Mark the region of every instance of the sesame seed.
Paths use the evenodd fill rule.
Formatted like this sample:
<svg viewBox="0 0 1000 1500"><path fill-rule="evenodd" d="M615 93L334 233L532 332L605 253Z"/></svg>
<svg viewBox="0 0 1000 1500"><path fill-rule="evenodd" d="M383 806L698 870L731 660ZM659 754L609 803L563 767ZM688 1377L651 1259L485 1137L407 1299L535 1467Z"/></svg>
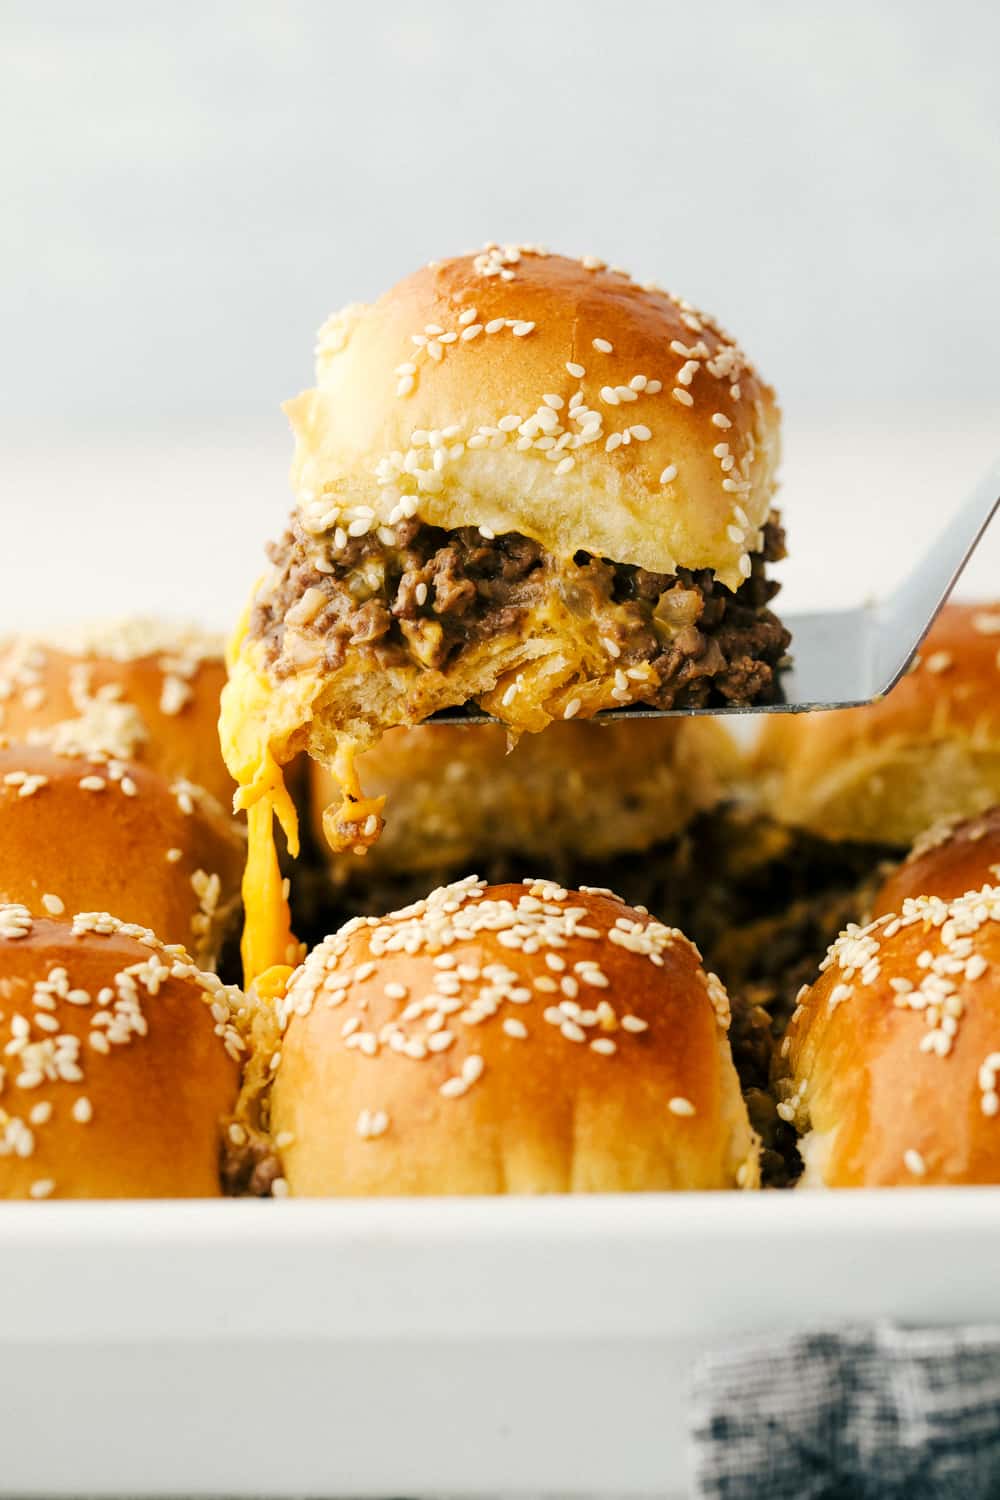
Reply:
<svg viewBox="0 0 1000 1500"><path fill-rule="evenodd" d="M65 903L57 896L50 893L46 893L41 897L41 902L47 913L54 916L62 915L65 911Z"/></svg>
<svg viewBox="0 0 1000 1500"><path fill-rule="evenodd" d="M89 791L100 791L106 789L106 779L98 775L95 774L82 777L78 784L81 789Z"/></svg>
<svg viewBox="0 0 1000 1500"><path fill-rule="evenodd" d="M534 330L536 323L529 321L518 321L513 324L512 328L512 332L515 337L524 337Z"/></svg>
<svg viewBox="0 0 1000 1500"><path fill-rule="evenodd" d="M643 442L648 441L652 435L651 430L642 423L637 425L633 425L630 429L631 436L638 441Z"/></svg>
<svg viewBox="0 0 1000 1500"><path fill-rule="evenodd" d="M80 1096L75 1100L71 1111L72 1117L76 1123L85 1124L91 1122L93 1111L90 1100L84 1096Z"/></svg>
<svg viewBox="0 0 1000 1500"><path fill-rule="evenodd" d="M485 330L487 334L493 334L502 330L505 326L505 320L501 318L497 318L489 321L485 325Z"/></svg>
<svg viewBox="0 0 1000 1500"><path fill-rule="evenodd" d="M585 376L586 372L585 367L578 363L571 361L567 361L565 367L568 373L574 378L581 379Z"/></svg>
<svg viewBox="0 0 1000 1500"><path fill-rule="evenodd" d="M525 1039L529 1036L528 1029L520 1019L509 1017L504 1019L502 1026L505 1033L512 1038L521 1039Z"/></svg>
<svg viewBox="0 0 1000 1500"><path fill-rule="evenodd" d="M566 456L556 464L555 473L559 475L565 474L571 471L575 466L575 459L571 456Z"/></svg>
<svg viewBox="0 0 1000 1500"><path fill-rule="evenodd" d="M939 651L931 654L926 661L926 671L936 675L945 672L953 665L953 659L950 653L946 651Z"/></svg>
<svg viewBox="0 0 1000 1500"><path fill-rule="evenodd" d="M731 420L724 414L719 412L714 412L711 418L712 424L719 428L728 429L732 426Z"/></svg>
<svg viewBox="0 0 1000 1500"><path fill-rule="evenodd" d="M32 1199L41 1199L48 1198L54 1192L55 1184L53 1180L49 1179L40 1179L33 1182L29 1189L29 1194Z"/></svg>
<svg viewBox="0 0 1000 1500"><path fill-rule="evenodd" d="M484 1059L479 1054L471 1054L465 1058L460 1072L462 1079L466 1085L471 1085L480 1079L485 1069Z"/></svg>
<svg viewBox="0 0 1000 1500"><path fill-rule="evenodd" d="M693 1116L696 1112L695 1107L690 1100L682 1096L674 1096L668 1102L668 1109L673 1115L688 1117Z"/></svg>
<svg viewBox="0 0 1000 1500"><path fill-rule="evenodd" d="M662 486L671 483L677 476L678 471L676 464L671 464L663 469L659 477L659 481Z"/></svg>
<svg viewBox="0 0 1000 1500"><path fill-rule="evenodd" d="M636 1034L644 1032L648 1029L648 1023L644 1020L632 1014L627 1014L621 1017L621 1025L624 1030Z"/></svg>
<svg viewBox="0 0 1000 1500"><path fill-rule="evenodd" d="M613 352L613 347L612 343L605 339L601 338L596 338L591 342L594 349L602 353L609 354Z"/></svg>
<svg viewBox="0 0 1000 1500"><path fill-rule="evenodd" d="M578 697L573 697L566 706L563 713L563 720L571 720L579 711L582 706L582 700Z"/></svg>
<svg viewBox="0 0 1000 1500"><path fill-rule="evenodd" d="M926 1173L926 1164L920 1152L910 1147L904 1152L903 1159L906 1169L913 1175L923 1177Z"/></svg>
<svg viewBox="0 0 1000 1500"><path fill-rule="evenodd" d="M596 1053L603 1055L613 1055L616 1051L616 1045L614 1041L609 1038L596 1038L590 1042L590 1049Z"/></svg>
<svg viewBox="0 0 1000 1500"><path fill-rule="evenodd" d="M688 406L693 406L694 402L690 392L682 387L674 387L671 393L673 398L681 404Z"/></svg>

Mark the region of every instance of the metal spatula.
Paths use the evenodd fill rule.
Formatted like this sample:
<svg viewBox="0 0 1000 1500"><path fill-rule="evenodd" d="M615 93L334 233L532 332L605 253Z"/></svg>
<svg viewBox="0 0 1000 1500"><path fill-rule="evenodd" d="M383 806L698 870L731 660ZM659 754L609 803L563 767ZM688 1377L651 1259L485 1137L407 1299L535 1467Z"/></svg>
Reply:
<svg viewBox="0 0 1000 1500"><path fill-rule="evenodd" d="M781 673L783 701L770 704L663 710L640 706L600 713L600 720L706 713L714 715L822 710L861 705L885 695L903 675L1000 504L1000 465L998 461L979 483L920 562L887 598L848 609L780 617L792 635L791 665ZM493 722L490 717L470 707L435 714L434 723L471 724Z"/></svg>

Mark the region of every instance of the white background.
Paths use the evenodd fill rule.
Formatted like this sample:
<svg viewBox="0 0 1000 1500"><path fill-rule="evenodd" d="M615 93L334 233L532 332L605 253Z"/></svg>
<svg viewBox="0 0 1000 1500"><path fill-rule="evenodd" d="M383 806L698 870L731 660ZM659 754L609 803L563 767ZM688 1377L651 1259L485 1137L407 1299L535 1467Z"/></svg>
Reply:
<svg viewBox="0 0 1000 1500"><path fill-rule="evenodd" d="M31 3L0 4L0 149L3 171L0 259L0 504L3 514L0 626L155 606L223 625L232 618L286 509L289 442L278 402L310 382L313 331L334 306L373 295L423 260L496 238L538 240L577 253L594 252L661 280L720 315L778 388L786 413L785 507L795 559L785 569L788 606L850 601L898 576L1000 444L1000 9L979 2L839 5L508 0L491 8L430 0L418 5ZM976 592L996 592L1000 527L969 582Z"/></svg>

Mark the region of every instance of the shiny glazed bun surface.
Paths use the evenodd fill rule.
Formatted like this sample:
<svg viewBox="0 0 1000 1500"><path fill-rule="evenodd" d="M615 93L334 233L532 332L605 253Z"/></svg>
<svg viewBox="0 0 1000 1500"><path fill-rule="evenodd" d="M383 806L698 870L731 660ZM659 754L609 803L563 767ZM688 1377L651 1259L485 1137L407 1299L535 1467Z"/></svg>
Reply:
<svg viewBox="0 0 1000 1500"><path fill-rule="evenodd" d="M95 912L63 920L34 917L22 905L0 905L0 1043L3 1065L0 1099L0 1198L214 1197L220 1193L219 1138L221 1117L232 1109L237 1097L244 1017L242 996L198 969L182 949L164 947L149 933Z"/></svg>
<svg viewBox="0 0 1000 1500"><path fill-rule="evenodd" d="M384 919L356 920L316 948L291 981L282 1008L283 1029L271 1100L271 1128L282 1151L287 1186L294 1195L448 1194L639 1190L757 1186L758 1149L739 1090L728 1042L729 1005L721 984L702 970L697 950L682 936L601 891L572 892L540 882L488 888L472 876Z"/></svg>

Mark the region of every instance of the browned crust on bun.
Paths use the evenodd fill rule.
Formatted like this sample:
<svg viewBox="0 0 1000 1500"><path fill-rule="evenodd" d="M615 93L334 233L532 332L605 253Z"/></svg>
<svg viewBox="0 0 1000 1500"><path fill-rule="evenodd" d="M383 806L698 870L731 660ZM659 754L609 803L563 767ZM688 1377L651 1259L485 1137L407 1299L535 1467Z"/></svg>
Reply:
<svg viewBox="0 0 1000 1500"><path fill-rule="evenodd" d="M1000 1101L997 1080L1000 1075L1000 887L989 888L947 902L931 895L903 901L900 913L883 915L866 928L849 928L830 951L819 981L803 993L780 1050L786 1075L779 1083L779 1112L802 1132L803 1186L869 1186L1000 1183Z"/></svg>
<svg viewBox="0 0 1000 1500"><path fill-rule="evenodd" d="M118 1198L205 1197L219 1195L219 1121L232 1108L237 1094L242 1043L237 1023L241 1000L211 976L201 974L181 949L168 950L139 928L124 927L101 913L64 920L33 917L21 906L0 905L0 1046L3 1056L3 1088L0 1094L0 1198Z"/></svg>
<svg viewBox="0 0 1000 1500"><path fill-rule="evenodd" d="M952 820L934 825L917 840L906 860L893 871L875 896L872 911L873 916L901 910L905 899L921 896L934 896L947 900L988 886L1000 884L1000 805L965 820Z"/></svg>
<svg viewBox="0 0 1000 1500"><path fill-rule="evenodd" d="M540 881L488 888L471 877L385 919L356 920L317 948L291 981L282 1009L284 1027L271 1098L271 1126L283 1157L288 1189L300 1196L654 1190L756 1186L758 1149L739 1090L728 1041L729 1006L721 984L703 971L697 951L686 938L604 892L572 892Z"/></svg>
<svg viewBox="0 0 1000 1500"><path fill-rule="evenodd" d="M156 932L163 942L184 944L204 968L213 966L226 932L236 914L246 841L232 818L222 812L215 800L187 783L169 783L142 763L56 755L44 746L16 744L0 747L0 902L22 903L38 917L98 909Z"/></svg>
<svg viewBox="0 0 1000 1500"><path fill-rule="evenodd" d="M217 728L220 695L226 676L221 641L198 630L135 618L102 625L83 625L44 635L24 635L0 644L0 732L13 739L32 740L77 753L101 751L121 759L138 759L171 780L188 780L205 789L229 811L235 787L221 756Z"/></svg>
<svg viewBox="0 0 1000 1500"><path fill-rule="evenodd" d="M931 825L945 818L972 815L1000 800L1000 604L947 604L921 647L915 668L881 701L862 708L810 714L769 716L759 742L755 763L768 809L784 821L836 839L870 840L907 846Z"/></svg>

